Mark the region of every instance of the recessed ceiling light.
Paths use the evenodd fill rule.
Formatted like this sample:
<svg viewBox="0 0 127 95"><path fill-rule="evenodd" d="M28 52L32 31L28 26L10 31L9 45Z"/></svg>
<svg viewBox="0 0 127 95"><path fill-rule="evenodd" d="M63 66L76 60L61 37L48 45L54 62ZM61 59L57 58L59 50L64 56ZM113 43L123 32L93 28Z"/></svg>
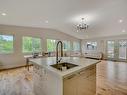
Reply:
<svg viewBox="0 0 127 95"><path fill-rule="evenodd" d="M120 18L119 23L122 23L124 21L121 19Z"/></svg>
<svg viewBox="0 0 127 95"><path fill-rule="evenodd" d="M48 19L47 21L46 19L45 23L49 23Z"/></svg>
<svg viewBox="0 0 127 95"><path fill-rule="evenodd" d="M5 13L1 13L2 16L6 16L8 14Z"/></svg>
<svg viewBox="0 0 127 95"><path fill-rule="evenodd" d="M127 31L123 30L122 30L123 33Z"/></svg>

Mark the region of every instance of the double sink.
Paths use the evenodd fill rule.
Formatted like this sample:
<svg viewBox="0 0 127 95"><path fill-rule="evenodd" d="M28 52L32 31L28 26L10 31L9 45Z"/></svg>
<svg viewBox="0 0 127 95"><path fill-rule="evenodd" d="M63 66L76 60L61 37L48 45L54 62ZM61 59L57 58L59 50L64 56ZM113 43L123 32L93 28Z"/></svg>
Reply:
<svg viewBox="0 0 127 95"><path fill-rule="evenodd" d="M62 71L70 69L76 67L77 66L79 66L71 63L65 62L63 62L61 63L50 65L50 66L58 70Z"/></svg>

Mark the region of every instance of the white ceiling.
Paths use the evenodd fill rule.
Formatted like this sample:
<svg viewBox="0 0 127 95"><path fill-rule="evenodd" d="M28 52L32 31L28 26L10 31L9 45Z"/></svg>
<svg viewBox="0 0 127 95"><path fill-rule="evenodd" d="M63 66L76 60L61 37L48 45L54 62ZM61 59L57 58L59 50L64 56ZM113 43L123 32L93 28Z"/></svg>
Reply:
<svg viewBox="0 0 127 95"><path fill-rule="evenodd" d="M0 0L0 14L2 13L6 13L8 15L4 16L0 15L0 20L0 24L11 25L37 27L47 28L51 28L59 30L65 33L69 34L78 38L83 39L98 37L109 36L116 35L127 34L127 4L127 0ZM82 33L80 32L76 32L76 30L75 26L81 17L86 17L87 23L90 25L88 30L87 31ZM122 23L118 23L121 18L123 21ZM49 23L44 23L47 19ZM126 32L122 32L122 30L125 30Z"/></svg>

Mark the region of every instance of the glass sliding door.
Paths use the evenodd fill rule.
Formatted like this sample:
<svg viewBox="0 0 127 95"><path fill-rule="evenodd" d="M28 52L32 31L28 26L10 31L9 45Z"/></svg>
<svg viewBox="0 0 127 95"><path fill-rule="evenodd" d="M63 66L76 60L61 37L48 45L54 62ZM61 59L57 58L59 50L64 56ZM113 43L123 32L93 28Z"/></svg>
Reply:
<svg viewBox="0 0 127 95"><path fill-rule="evenodd" d="M119 60L123 59L121 60L123 60L127 59L127 40L119 40Z"/></svg>
<svg viewBox="0 0 127 95"><path fill-rule="evenodd" d="M114 59L114 55L115 45L115 41L107 41L107 55L108 59Z"/></svg>

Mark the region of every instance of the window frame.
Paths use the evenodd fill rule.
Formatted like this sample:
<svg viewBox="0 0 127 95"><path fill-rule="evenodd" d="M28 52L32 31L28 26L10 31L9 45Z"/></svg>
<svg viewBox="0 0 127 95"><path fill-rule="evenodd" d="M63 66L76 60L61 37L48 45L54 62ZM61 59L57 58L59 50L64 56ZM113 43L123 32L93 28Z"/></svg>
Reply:
<svg viewBox="0 0 127 95"><path fill-rule="evenodd" d="M48 48L48 41L47 43L48 40L52 41L50 40L55 40L55 47L56 45L59 40L57 39L47 38L46 40L47 46L47 52L56 52L56 46L55 49L53 51L49 51Z"/></svg>
<svg viewBox="0 0 127 95"><path fill-rule="evenodd" d="M39 40L41 41L40 44L41 48L40 46L41 50L36 52L41 52L42 50L42 41L41 37L38 37L26 35L24 36L22 36L22 53L25 54L34 53L33 48L33 44L32 47L32 51L28 52L24 52L23 49L23 39L24 37L28 37L32 38L32 44L33 42L33 38L41 39Z"/></svg>
<svg viewBox="0 0 127 95"><path fill-rule="evenodd" d="M96 41L87 41L85 47L87 51L96 51L98 47L98 42ZM96 43L96 47L93 49L88 49L87 45L88 43L92 44L90 43Z"/></svg>
<svg viewBox="0 0 127 95"><path fill-rule="evenodd" d="M2 55L6 54L4 55L13 54L15 50L14 43L15 45L15 38L14 34L0 34L0 35L7 36L12 36L13 38L13 39L12 43L13 41L12 50L11 52L5 52L7 53L3 52L0 52L0 55Z"/></svg>

